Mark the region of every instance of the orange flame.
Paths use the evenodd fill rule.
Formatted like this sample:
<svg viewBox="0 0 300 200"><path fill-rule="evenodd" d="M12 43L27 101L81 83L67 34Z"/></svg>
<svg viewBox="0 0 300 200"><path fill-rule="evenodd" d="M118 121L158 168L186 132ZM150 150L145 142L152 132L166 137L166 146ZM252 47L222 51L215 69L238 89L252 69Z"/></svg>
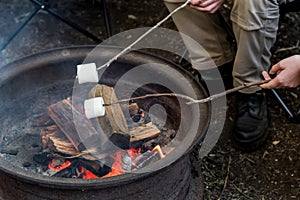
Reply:
<svg viewBox="0 0 300 200"><path fill-rule="evenodd" d="M152 149L153 153L155 150L159 155L161 159L165 157L165 156L160 146L161 145L157 145Z"/></svg>
<svg viewBox="0 0 300 200"><path fill-rule="evenodd" d="M115 160L115 161L111 168L112 168L112 171L109 173L103 176L102 177L102 178L106 178L123 174L125 173L123 169L122 162L122 158L126 152L130 156L131 160L134 160L141 154L140 149L137 149L133 148L126 151L119 151L114 154L113 157Z"/></svg>
<svg viewBox="0 0 300 200"><path fill-rule="evenodd" d="M123 151L119 151L115 153L113 157L115 160L115 161L112 166L112 171L109 173L103 176L102 177L102 178L106 178L119 175L124 174L124 172L122 168L122 157L125 152Z"/></svg>

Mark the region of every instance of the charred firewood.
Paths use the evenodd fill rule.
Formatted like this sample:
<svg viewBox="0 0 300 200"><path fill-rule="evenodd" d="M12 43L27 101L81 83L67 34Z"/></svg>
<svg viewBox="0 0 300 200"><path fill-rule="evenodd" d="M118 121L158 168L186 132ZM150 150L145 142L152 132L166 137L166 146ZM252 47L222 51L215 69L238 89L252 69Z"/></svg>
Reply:
<svg viewBox="0 0 300 200"><path fill-rule="evenodd" d="M80 165L87 169L97 176L100 177L101 177L107 174L112 171L111 167L110 167L114 161L111 157L109 157L110 161L106 160L105 164L99 161L95 161L85 160L84 159L80 160Z"/></svg>
<svg viewBox="0 0 300 200"><path fill-rule="evenodd" d="M33 156L33 160L39 164L43 166L47 166L51 161L52 160L54 159L54 155L51 153L47 152L43 152L41 153L36 154Z"/></svg>
<svg viewBox="0 0 300 200"><path fill-rule="evenodd" d="M85 178L86 174L87 170L88 172L93 174L93 178L96 178L101 177L107 174L112 171L111 167L108 166L103 164L99 161L91 161L83 159L68 159L68 160L61 158L54 158L48 166L49 167L45 173L49 175L50 176L64 178Z"/></svg>

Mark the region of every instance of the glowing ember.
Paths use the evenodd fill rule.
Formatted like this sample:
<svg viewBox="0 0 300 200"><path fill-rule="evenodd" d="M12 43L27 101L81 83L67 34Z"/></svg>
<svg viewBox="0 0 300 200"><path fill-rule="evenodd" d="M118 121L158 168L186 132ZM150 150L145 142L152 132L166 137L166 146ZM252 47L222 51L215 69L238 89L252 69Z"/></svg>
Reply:
<svg viewBox="0 0 300 200"><path fill-rule="evenodd" d="M132 160L134 160L141 154L141 150L139 149L132 148L132 149L127 150L127 152Z"/></svg>
<svg viewBox="0 0 300 200"><path fill-rule="evenodd" d="M95 175L95 174L85 168L81 166L79 167L78 168L78 175L84 179L94 179L99 178L99 177ZM79 178L78 176L77 178Z"/></svg>
<svg viewBox="0 0 300 200"><path fill-rule="evenodd" d="M125 151L119 151L115 153L113 157L115 160L115 161L112 166L112 171L106 175L104 176L102 176L102 178L106 178L119 175L124 174L124 171L122 167L122 158L125 153Z"/></svg>
<svg viewBox="0 0 300 200"><path fill-rule="evenodd" d="M48 168L56 172L58 172L69 167L71 164L71 162L67 160L59 159L54 159L48 164Z"/></svg>
<svg viewBox="0 0 300 200"><path fill-rule="evenodd" d="M141 168L152 162L154 160L161 159L165 157L164 153L163 153L160 145L156 145L152 150L149 150L143 153L141 152L141 148L134 148L127 150L122 150L118 151L111 155L114 161L111 167L109 167L107 172L103 172L99 174L99 170L97 170L93 167L90 169L91 165L90 161L86 161L66 160L62 158L57 158L52 160L48 165L48 172L50 176L57 175L59 173L68 175L67 177L87 179L106 178L121 175L127 172L131 172ZM92 171L89 170L93 169Z"/></svg>

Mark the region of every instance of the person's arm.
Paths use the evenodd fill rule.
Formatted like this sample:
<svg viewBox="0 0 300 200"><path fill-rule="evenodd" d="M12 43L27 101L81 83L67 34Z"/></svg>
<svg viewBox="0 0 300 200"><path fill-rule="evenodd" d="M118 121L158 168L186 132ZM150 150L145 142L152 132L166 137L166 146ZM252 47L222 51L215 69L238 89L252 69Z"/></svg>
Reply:
<svg viewBox="0 0 300 200"><path fill-rule="evenodd" d="M293 56L292 56L282 60L276 64L272 66L271 70L268 72L271 74L276 74L276 77L266 84L260 85L261 88L266 89L281 88L285 88L287 87L292 88L296 87L300 85L300 55L295 55ZM269 74L265 71L261 73L265 79L270 79L270 78Z"/></svg>
<svg viewBox="0 0 300 200"><path fill-rule="evenodd" d="M225 0L192 0L190 4L190 8L191 7L198 10L210 13L215 13L217 11L224 1Z"/></svg>

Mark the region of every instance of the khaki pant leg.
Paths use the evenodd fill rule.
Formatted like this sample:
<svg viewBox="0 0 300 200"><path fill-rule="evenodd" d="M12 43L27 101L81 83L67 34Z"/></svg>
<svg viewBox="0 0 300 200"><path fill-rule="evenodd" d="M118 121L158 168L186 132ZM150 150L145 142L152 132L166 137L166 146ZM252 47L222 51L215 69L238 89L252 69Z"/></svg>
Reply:
<svg viewBox="0 0 300 200"><path fill-rule="evenodd" d="M219 20L218 16L212 14L208 14L198 11L187 6L172 16L175 24L180 32L185 34L191 37L197 42L207 51L208 55L203 54L195 47L198 45L194 45L187 41L183 37L183 41L184 41L189 53L193 67L196 69L208 69L215 66L215 65L220 66L229 62L233 60L234 56L234 52L232 47L227 40L227 33L222 27ZM176 3L164 2L170 12L177 8L182 3ZM215 62L212 66L211 58Z"/></svg>
<svg viewBox="0 0 300 200"><path fill-rule="evenodd" d="M236 39L238 44L236 56L233 69L234 86L239 86L245 82L257 81L262 79L261 74L262 70L269 70L271 54L270 50L276 39L279 17L279 3L275 0L235 0L231 15L231 19L233 22L233 27ZM243 90L244 93L252 93L260 89L259 87L254 87Z"/></svg>

